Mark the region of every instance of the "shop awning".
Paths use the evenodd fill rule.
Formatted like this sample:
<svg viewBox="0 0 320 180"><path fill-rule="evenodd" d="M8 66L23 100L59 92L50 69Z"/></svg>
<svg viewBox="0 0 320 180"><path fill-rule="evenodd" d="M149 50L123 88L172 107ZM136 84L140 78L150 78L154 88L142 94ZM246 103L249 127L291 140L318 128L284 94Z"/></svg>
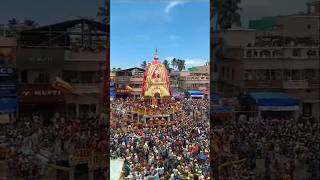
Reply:
<svg viewBox="0 0 320 180"><path fill-rule="evenodd" d="M188 90L188 94L191 96L204 96L204 92L203 92L199 90Z"/></svg>
<svg viewBox="0 0 320 180"><path fill-rule="evenodd" d="M249 96L254 103L258 106L259 110L268 111L295 111L299 109L299 100L296 99L292 97L285 93L279 92L256 92L252 93L249 93Z"/></svg>
<svg viewBox="0 0 320 180"><path fill-rule="evenodd" d="M110 97L116 97L116 92L115 88L110 88Z"/></svg>
<svg viewBox="0 0 320 180"><path fill-rule="evenodd" d="M17 111L17 100L14 96L14 98L0 98L0 113L13 113Z"/></svg>

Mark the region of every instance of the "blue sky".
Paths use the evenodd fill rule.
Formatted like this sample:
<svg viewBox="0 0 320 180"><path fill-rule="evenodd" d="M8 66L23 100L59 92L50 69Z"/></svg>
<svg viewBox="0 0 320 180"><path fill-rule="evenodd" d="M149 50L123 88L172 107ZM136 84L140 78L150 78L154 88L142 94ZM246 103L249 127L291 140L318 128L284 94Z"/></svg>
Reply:
<svg viewBox="0 0 320 180"><path fill-rule="evenodd" d="M191 0L193 1L175 0L111 0L111 5L110 14L111 20L110 25L110 42L111 68L122 68L139 67L144 60L148 62L152 61L155 50L158 47L158 53L161 60L166 59L171 59L174 57L186 60L187 67L198 65L203 65L209 58L210 35L209 32L209 0Z"/></svg>

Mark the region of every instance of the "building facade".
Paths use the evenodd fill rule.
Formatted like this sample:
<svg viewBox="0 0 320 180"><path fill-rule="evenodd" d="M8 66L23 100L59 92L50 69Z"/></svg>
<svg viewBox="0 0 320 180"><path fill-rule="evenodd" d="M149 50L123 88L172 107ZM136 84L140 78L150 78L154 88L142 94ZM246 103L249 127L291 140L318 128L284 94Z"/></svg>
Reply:
<svg viewBox="0 0 320 180"><path fill-rule="evenodd" d="M207 64L203 66L199 66L193 67L188 69L188 71L184 71L180 72L179 83L179 89L188 90L199 90L203 92L208 96L210 93L210 66L211 65Z"/></svg>
<svg viewBox="0 0 320 180"><path fill-rule="evenodd" d="M261 91L280 91L285 92L301 101L300 108L300 113L306 115L312 115L319 118L319 105L320 101L319 94L319 88L320 70L319 57L320 53L319 48L319 22L314 13L273 17L270 23L264 22L261 26L260 22L251 23L251 28L257 29L247 29L229 30L220 34L223 46L217 56L216 62L219 75L218 80L218 92L228 97L237 96L244 92Z"/></svg>
<svg viewBox="0 0 320 180"><path fill-rule="evenodd" d="M142 88L144 71L146 70L136 67L135 68L131 68L123 70L116 71L111 74L115 74L115 79L116 93L117 97L127 98L125 97L137 98L142 97Z"/></svg>
<svg viewBox="0 0 320 180"><path fill-rule="evenodd" d="M36 109L49 117L55 112L63 113L70 118L78 118L83 119L89 116L89 114L94 115L101 111L103 100L102 94L103 88L103 73L106 62L106 26L101 23L85 19L80 19L76 20L68 21L24 31L20 35L17 51L17 67L19 71L19 78L18 97L21 111L29 112L33 112L32 109ZM73 91L67 92L54 88L53 84L58 77L71 85Z"/></svg>

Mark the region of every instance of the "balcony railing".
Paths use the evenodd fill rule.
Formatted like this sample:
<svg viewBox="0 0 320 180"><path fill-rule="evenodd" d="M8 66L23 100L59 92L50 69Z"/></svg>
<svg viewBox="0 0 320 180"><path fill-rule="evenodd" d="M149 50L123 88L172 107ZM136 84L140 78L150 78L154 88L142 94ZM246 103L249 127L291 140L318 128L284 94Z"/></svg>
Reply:
<svg viewBox="0 0 320 180"><path fill-rule="evenodd" d="M65 50L65 56L64 54L65 61L106 61L106 53L105 49L104 51L97 52L91 51L84 51L76 52L67 50L66 52Z"/></svg>
<svg viewBox="0 0 320 180"><path fill-rule="evenodd" d="M74 90L73 89L73 93L77 94L94 93L102 93L102 87L103 83L87 83L83 84L71 84L71 86L72 86Z"/></svg>

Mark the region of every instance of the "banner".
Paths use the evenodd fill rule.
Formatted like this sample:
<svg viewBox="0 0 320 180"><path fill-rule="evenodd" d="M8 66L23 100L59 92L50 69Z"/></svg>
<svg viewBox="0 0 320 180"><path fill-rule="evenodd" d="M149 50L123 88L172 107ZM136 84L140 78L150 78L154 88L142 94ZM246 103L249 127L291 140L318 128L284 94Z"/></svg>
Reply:
<svg viewBox="0 0 320 180"><path fill-rule="evenodd" d="M0 66L0 98L3 97L15 97L16 95L16 84L17 78L16 73L16 69L11 67L4 67Z"/></svg>
<svg viewBox="0 0 320 180"><path fill-rule="evenodd" d="M17 106L18 108L17 102L17 98L15 97L11 97L7 98L4 97L0 98L0 113L13 113L17 111Z"/></svg>
<svg viewBox="0 0 320 180"><path fill-rule="evenodd" d="M1 47L0 50L0 64L9 65L15 65L16 63L16 48L10 47Z"/></svg>

